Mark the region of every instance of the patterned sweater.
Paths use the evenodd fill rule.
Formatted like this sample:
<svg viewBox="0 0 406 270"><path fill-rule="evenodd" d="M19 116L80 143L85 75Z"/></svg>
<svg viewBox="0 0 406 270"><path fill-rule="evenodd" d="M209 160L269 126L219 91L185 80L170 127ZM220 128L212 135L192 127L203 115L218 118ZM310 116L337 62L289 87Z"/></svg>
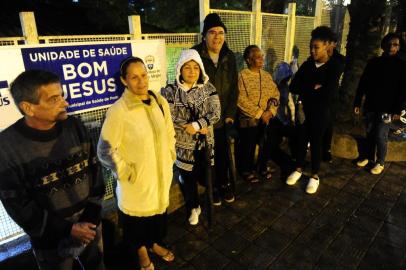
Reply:
<svg viewBox="0 0 406 270"><path fill-rule="evenodd" d="M237 103L239 110L243 115L258 119L260 118L263 113L267 108L268 101L272 98L279 102L279 92L275 83L272 81L272 76L267 72L261 69L259 73L253 72L247 68L240 71L238 79L239 94ZM277 110L277 105L273 104L270 108L271 112L275 117Z"/></svg>
<svg viewBox="0 0 406 270"><path fill-rule="evenodd" d="M187 91L185 91L176 85L169 85L161 90L161 94L168 100L175 129L176 135L176 150L177 154L176 165L180 168L191 172L195 163L194 152L196 148L197 141L196 137L187 133L182 126L188 123L197 122L200 128L208 127L209 131L207 138L208 143L212 146L214 145L213 125L220 119L221 110L219 98L215 88L211 83L207 82L205 85L197 86Z"/></svg>
<svg viewBox="0 0 406 270"><path fill-rule="evenodd" d="M30 128L25 124L24 117L0 133L0 198L7 212L14 221L30 236L33 247L40 249L55 249L61 240L69 236L73 222L84 221L99 224L101 216L101 203L105 190L105 186L89 135L82 123L74 117L68 117L65 121L59 122L50 131L42 131Z"/></svg>

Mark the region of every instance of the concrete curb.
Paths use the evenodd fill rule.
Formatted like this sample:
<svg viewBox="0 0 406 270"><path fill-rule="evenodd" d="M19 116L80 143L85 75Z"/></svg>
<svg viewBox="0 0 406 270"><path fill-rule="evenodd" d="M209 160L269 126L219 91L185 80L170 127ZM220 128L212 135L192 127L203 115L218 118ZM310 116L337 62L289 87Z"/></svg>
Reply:
<svg viewBox="0 0 406 270"><path fill-rule="evenodd" d="M333 134L332 149L332 153L334 156L349 159L354 159L358 158L359 154L359 146L363 138L355 136L348 134L338 133ZM406 141L388 141L388 151L386 161L406 161Z"/></svg>

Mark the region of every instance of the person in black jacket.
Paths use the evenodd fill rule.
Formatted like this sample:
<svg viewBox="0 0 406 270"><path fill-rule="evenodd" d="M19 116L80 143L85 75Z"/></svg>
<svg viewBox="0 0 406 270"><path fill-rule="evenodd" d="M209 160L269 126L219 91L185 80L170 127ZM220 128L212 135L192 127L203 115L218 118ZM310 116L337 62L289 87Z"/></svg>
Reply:
<svg viewBox="0 0 406 270"><path fill-rule="evenodd" d="M319 178L318 173L320 168L322 145L322 139L329 121L329 111L334 93L337 91L338 81L342 70L340 65L336 59L328 56L328 51L330 36L322 31L312 36L310 44L311 58L302 64L295 76L290 86L291 92L299 95L299 99L302 101L305 118L304 127L298 139L298 147L296 155L296 170L289 175L286 181L287 185L293 185L301 178L306 156L308 142L310 142L311 152L311 176L306 188L306 192L310 194L317 192L319 184Z"/></svg>
<svg viewBox="0 0 406 270"><path fill-rule="evenodd" d="M384 163L387 152L387 142L391 119L398 119L406 100L406 92L405 63L398 56L400 45L400 37L394 33L388 33L382 40L381 47L384 51L380 57L374 57L368 62L360 79L354 102L354 114L359 115L363 97L365 97L363 107L366 120L366 131L367 131L365 152L360 154L360 158L357 164L360 167L364 167L371 161L375 161L375 149L376 151L376 161L375 165L371 170L371 174L380 174L384 168Z"/></svg>
<svg viewBox="0 0 406 270"><path fill-rule="evenodd" d="M66 110L68 104L63 97L61 84L56 74L41 70L29 70L20 74L11 85L10 91L16 104L24 117L0 133L0 198L8 214L30 237L33 250L39 268L49 270L67 270L73 268L74 259L81 261L85 269L104 269L100 219L105 188L100 168L89 134L84 126L78 119L68 116Z"/></svg>
<svg viewBox="0 0 406 270"><path fill-rule="evenodd" d="M338 94L336 90L333 94L331 107L329 108L329 112L330 116L326 130L323 137L322 148L322 160L328 162L332 163L331 145L333 134L334 123L336 118L336 114L338 110L337 106ZM328 53L329 57L334 59L339 64L338 68L340 68L341 72L340 77L344 69L346 60L344 55L340 54L336 48L337 46L337 35L332 31L330 27L324 26L319 26L312 31L312 36L319 35L318 32L323 32L330 37L329 40ZM339 85L335 87L338 91L339 86ZM339 84L338 80L336 84Z"/></svg>
<svg viewBox="0 0 406 270"><path fill-rule="evenodd" d="M224 200L229 203L233 202L235 198L230 179L230 164L227 152L227 134L234 122L237 110L238 88L238 77L235 57L233 52L229 49L225 41L225 37L227 29L217 13L211 13L206 16L202 33L203 41L192 48L198 51L202 59L206 73L209 77L209 81L214 85L218 93L221 105L221 119L214 125L215 145L215 181L214 186L216 190L213 195L213 205L221 205L221 200L218 193L223 196Z"/></svg>

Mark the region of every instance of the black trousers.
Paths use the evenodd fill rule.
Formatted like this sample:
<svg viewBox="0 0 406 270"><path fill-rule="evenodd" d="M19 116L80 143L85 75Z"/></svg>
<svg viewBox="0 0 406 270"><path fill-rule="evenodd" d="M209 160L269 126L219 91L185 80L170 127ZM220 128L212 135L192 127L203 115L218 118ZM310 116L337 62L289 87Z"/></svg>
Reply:
<svg viewBox="0 0 406 270"><path fill-rule="evenodd" d="M226 186L230 185L230 180L229 175L230 165L228 153L228 144L226 134L225 127L224 127L214 129L215 149L214 147L215 170L215 174L213 183L213 187L220 191Z"/></svg>
<svg viewBox="0 0 406 270"><path fill-rule="evenodd" d="M259 131L257 126L255 127L239 128L238 130L239 134L238 151L239 162L239 166L242 174L247 173L252 173L255 169L255 161L254 163L255 155L255 151L258 140L258 133Z"/></svg>
<svg viewBox="0 0 406 270"><path fill-rule="evenodd" d="M281 149L280 145L284 137L288 138L290 151L291 155L294 156L296 155L297 148L296 144L295 131L294 127L288 125L284 125L279 119L275 118L270 121L268 127L269 149L270 154L270 158L280 167L283 172L287 172L291 171L294 165L291 156L283 150Z"/></svg>
<svg viewBox="0 0 406 270"><path fill-rule="evenodd" d="M130 216L126 214L119 210L119 215L121 219L123 230L123 238L125 242L129 248L131 252L136 251L143 246L147 248L152 248L153 244L156 243L162 245L162 241L166 234L167 228L167 213L159 214L153 216L145 217Z"/></svg>
<svg viewBox="0 0 406 270"><path fill-rule="evenodd" d="M193 170L192 171L188 171L178 168L181 179L179 179L180 186L185 202L186 212L187 218L190 214L192 209L196 208L200 205L199 201L198 186L199 170L198 170L196 165L195 165ZM204 173L201 170L200 173Z"/></svg>
<svg viewBox="0 0 406 270"><path fill-rule="evenodd" d="M331 148L333 133L334 124L335 116L334 111L336 110L331 110L333 111L329 112L330 116L328 120L327 120L325 132L323 136L322 147L322 155L326 156L328 154L331 152Z"/></svg>
<svg viewBox="0 0 406 270"><path fill-rule="evenodd" d="M320 114L312 113L314 114L306 114L306 119L304 125L297 126L296 131L298 135L297 140L298 146L296 160L297 164L295 165L298 167L303 168L305 164L305 160L307 152L307 146L310 141L311 161L311 170L312 174L318 174L320 168L322 153L322 142L329 119L329 114L318 113Z"/></svg>

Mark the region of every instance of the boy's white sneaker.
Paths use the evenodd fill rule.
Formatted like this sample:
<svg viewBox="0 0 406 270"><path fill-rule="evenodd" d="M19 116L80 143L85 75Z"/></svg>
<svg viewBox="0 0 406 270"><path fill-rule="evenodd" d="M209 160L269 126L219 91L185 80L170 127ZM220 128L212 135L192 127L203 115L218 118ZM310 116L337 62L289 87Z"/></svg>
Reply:
<svg viewBox="0 0 406 270"><path fill-rule="evenodd" d="M363 160L360 160L357 162L357 166L360 167L365 167L369 162L369 160L367 159L361 159Z"/></svg>
<svg viewBox="0 0 406 270"><path fill-rule="evenodd" d="M371 173L376 175L381 174L384 169L384 165L382 165L378 163L371 169Z"/></svg>
<svg viewBox="0 0 406 270"><path fill-rule="evenodd" d="M199 205L197 208L193 208L191 211L191 216L190 214L189 221L190 225L197 225L199 221L199 216L201 213L201 209Z"/></svg>
<svg viewBox="0 0 406 270"><path fill-rule="evenodd" d="M287 185L293 185L301 178L302 174L302 173L295 170L295 171L290 174L287 179L286 182Z"/></svg>
<svg viewBox="0 0 406 270"><path fill-rule="evenodd" d="M317 191L319 184L319 179L318 179L311 177L309 180L309 181L306 187L306 192L309 194L313 194Z"/></svg>

